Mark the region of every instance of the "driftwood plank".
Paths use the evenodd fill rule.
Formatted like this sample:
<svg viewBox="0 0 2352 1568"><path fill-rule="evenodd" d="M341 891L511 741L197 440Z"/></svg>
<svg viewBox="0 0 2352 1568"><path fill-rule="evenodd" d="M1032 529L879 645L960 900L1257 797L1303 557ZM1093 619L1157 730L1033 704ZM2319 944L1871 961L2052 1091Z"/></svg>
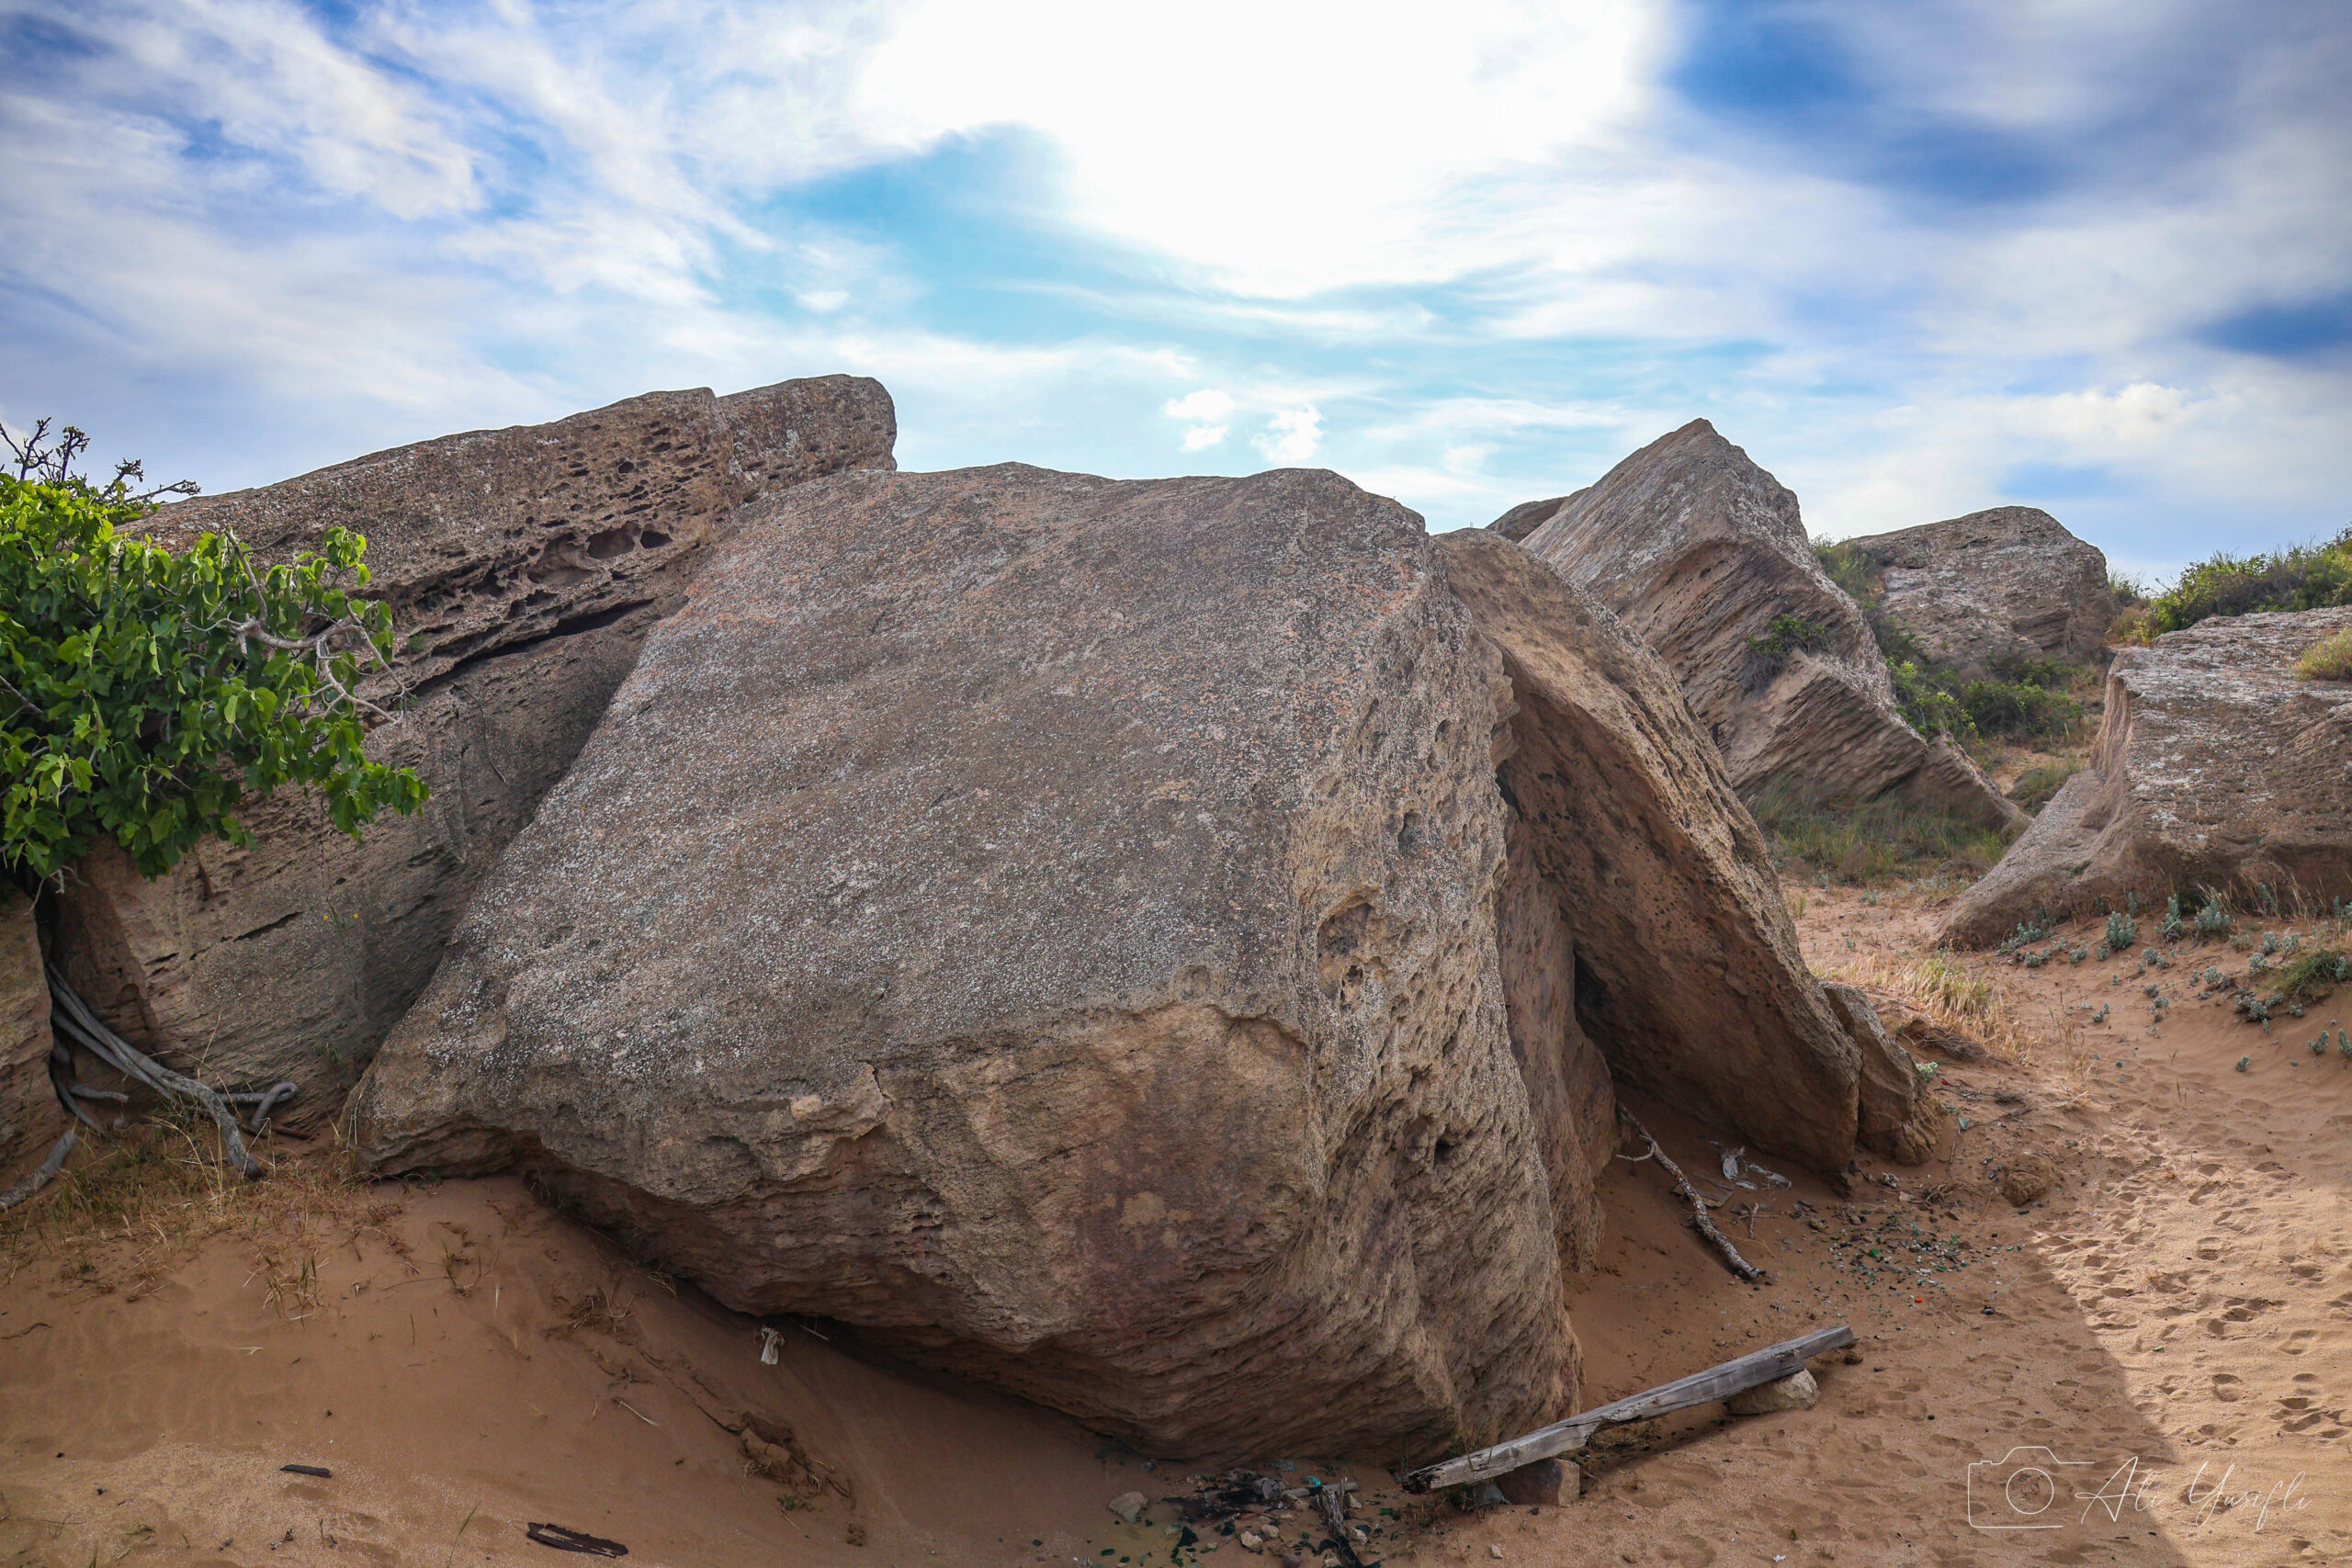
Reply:
<svg viewBox="0 0 2352 1568"><path fill-rule="evenodd" d="M1630 1423L1728 1398L1740 1392L1792 1375L1811 1358L1855 1343L1852 1328L1841 1325L1794 1338L1585 1413L1508 1442L1409 1472L1401 1481L1406 1492L1418 1493L1479 1483L1534 1462L1581 1449L1592 1435L1605 1427Z"/></svg>

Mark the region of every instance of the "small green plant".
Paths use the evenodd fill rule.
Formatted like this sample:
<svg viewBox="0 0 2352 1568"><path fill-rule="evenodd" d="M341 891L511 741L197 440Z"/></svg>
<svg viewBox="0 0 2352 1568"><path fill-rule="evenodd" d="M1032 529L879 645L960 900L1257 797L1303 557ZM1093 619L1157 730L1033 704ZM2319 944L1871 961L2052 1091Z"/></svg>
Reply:
<svg viewBox="0 0 2352 1568"><path fill-rule="evenodd" d="M2309 1052L2315 1056L2324 1055L2328 1043L2326 1032L2323 1031L2317 1037L2309 1043Z"/></svg>
<svg viewBox="0 0 2352 1568"><path fill-rule="evenodd" d="M2265 932L2260 942L2259 952L2266 956L2271 956L2279 953L2281 946L2280 939L2276 932Z"/></svg>
<svg viewBox="0 0 2352 1568"><path fill-rule="evenodd" d="M2137 941L2136 920L2120 910L2109 915L2104 938L2104 949L2109 955L2128 950Z"/></svg>
<svg viewBox="0 0 2352 1568"><path fill-rule="evenodd" d="M2235 1071L2242 1073L2249 1072L2251 1058L2247 1055L2242 1055L2235 1065Z"/></svg>
<svg viewBox="0 0 2352 1568"><path fill-rule="evenodd" d="M2021 921L2013 930L2012 933L1998 945L1996 951L2002 953L2012 953L2049 937L2052 933L2046 925L2030 921Z"/></svg>
<svg viewBox="0 0 2352 1568"><path fill-rule="evenodd" d="M2192 923L2199 938L2225 935L2231 931L2233 922L2230 911L2221 898L2209 899L2198 911Z"/></svg>
<svg viewBox="0 0 2352 1568"><path fill-rule="evenodd" d="M2352 627L2347 627L2312 645L2299 659L2295 667L2297 674L2304 679L2333 682L2352 681Z"/></svg>
<svg viewBox="0 0 2352 1568"><path fill-rule="evenodd" d="M2340 1028L2336 1031L2335 1045L2338 1055L2348 1061L2352 1061L2352 1035L2348 1035L2345 1030Z"/></svg>
<svg viewBox="0 0 2352 1568"><path fill-rule="evenodd" d="M2165 914L2159 923L2159 936L2167 942L2177 942L2182 939L2184 930L2180 897L2176 893L2168 896Z"/></svg>
<svg viewBox="0 0 2352 1568"><path fill-rule="evenodd" d="M2271 1004L2267 999L2250 992L2238 996L2235 1006L2237 1012L2250 1022L2267 1024L2272 1017Z"/></svg>
<svg viewBox="0 0 2352 1568"><path fill-rule="evenodd" d="M1772 617L1763 637L1747 638L1748 648L1776 668L1793 651L1824 651L1832 646L1832 634L1818 623L1792 614L1784 613Z"/></svg>

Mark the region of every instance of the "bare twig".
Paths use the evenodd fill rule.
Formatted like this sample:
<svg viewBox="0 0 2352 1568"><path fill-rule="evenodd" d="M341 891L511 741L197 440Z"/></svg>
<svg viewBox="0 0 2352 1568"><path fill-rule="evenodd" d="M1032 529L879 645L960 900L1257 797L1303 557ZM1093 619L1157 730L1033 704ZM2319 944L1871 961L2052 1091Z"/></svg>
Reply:
<svg viewBox="0 0 2352 1568"><path fill-rule="evenodd" d="M1709 1203L1642 1123L1630 1112L1620 1106L1619 1114L1647 1146L1647 1155L1634 1158L1655 1157L1674 1179L1678 1189L1692 1206L1694 1224L1703 1237L1721 1254L1730 1269L1741 1279L1752 1281L1764 1279L1765 1271L1747 1262L1715 1225L1708 1213Z"/></svg>

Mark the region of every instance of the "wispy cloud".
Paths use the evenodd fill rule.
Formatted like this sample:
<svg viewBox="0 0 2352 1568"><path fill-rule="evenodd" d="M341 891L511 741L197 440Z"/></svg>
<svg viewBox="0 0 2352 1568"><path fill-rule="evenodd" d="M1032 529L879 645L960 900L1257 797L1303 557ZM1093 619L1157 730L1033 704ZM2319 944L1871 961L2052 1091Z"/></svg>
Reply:
<svg viewBox="0 0 2352 1568"><path fill-rule="evenodd" d="M1126 474L1198 462L1329 463L1454 525L1587 482L1626 450L1701 412L1799 489L1815 528L1855 533L2013 501L2039 501L2138 566L2340 526L2352 491L2352 120L2341 102L2352 43L2331 0L2220 12L2185 0L1852 6L1822 0L1467 0L1431 27L1425 7L1211 0L1180 14L1064 0L610 1L587 8L512 0L0 0L12 89L0 99L0 418L54 411L209 485L250 481L450 427L541 417L657 386L742 384L841 368L881 375L899 396L909 462L1029 460Z"/></svg>

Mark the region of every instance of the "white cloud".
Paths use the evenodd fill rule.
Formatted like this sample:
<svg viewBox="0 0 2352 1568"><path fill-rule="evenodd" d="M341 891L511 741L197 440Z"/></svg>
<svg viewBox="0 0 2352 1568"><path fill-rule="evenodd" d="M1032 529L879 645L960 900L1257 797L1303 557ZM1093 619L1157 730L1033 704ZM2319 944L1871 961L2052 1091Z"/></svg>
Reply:
<svg viewBox="0 0 2352 1568"><path fill-rule="evenodd" d="M1267 432L1252 438L1252 444L1273 464L1280 467L1300 467L1312 462L1319 451L1322 438L1320 412L1313 405L1275 412L1269 421Z"/></svg>
<svg viewBox="0 0 2352 1568"><path fill-rule="evenodd" d="M1165 417L1188 423L1181 446L1188 454L1214 447L1223 442L1229 430L1228 422L1236 407L1233 398L1222 391L1205 388L1164 403L1161 412Z"/></svg>

